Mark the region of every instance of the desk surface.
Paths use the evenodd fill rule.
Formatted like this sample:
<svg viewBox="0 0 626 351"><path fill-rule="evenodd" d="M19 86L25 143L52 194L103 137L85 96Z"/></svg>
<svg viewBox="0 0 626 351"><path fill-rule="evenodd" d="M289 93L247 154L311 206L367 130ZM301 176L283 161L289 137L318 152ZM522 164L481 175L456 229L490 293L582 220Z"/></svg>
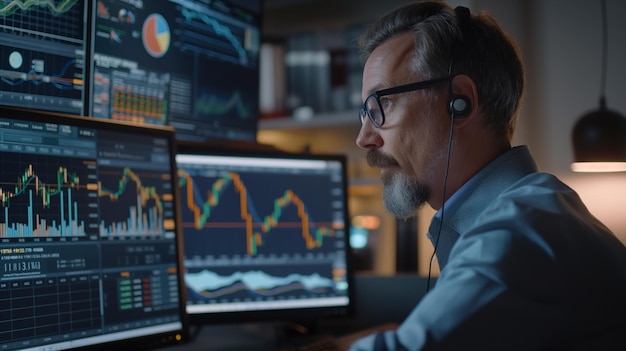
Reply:
<svg viewBox="0 0 626 351"><path fill-rule="evenodd" d="M164 351L201 351L273 351L290 346L307 344L323 338L333 338L339 346L339 350L347 350L351 343L359 338L377 331L395 329L397 324L390 323L345 334L335 334L325 331L317 334L302 336L286 336L282 328L274 324L238 324L214 326L204 326L190 342L182 345L160 349Z"/></svg>

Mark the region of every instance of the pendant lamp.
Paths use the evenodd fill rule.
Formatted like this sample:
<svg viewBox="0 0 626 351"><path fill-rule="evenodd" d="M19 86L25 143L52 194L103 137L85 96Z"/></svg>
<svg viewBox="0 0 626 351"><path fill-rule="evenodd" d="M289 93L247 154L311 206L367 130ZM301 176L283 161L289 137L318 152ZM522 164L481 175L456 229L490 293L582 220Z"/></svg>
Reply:
<svg viewBox="0 0 626 351"><path fill-rule="evenodd" d="M576 123L573 130L572 137L575 161L571 164L571 169L576 172L615 172L626 171L626 118L617 112L607 109L605 96L607 69L607 51L608 33L607 26L606 1L602 0L603 50L601 94L599 104L599 109L591 111L583 115Z"/></svg>

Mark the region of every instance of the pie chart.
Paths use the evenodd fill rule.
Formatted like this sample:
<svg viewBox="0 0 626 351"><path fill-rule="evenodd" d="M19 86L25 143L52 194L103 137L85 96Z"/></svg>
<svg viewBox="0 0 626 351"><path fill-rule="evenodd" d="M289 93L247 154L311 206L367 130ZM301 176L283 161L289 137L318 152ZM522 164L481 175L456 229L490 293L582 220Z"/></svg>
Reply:
<svg viewBox="0 0 626 351"><path fill-rule="evenodd" d="M170 43L171 36L169 26L167 22L163 16L159 14L151 14L146 19L143 25L142 34L143 45L148 54L155 58L159 58L167 53Z"/></svg>

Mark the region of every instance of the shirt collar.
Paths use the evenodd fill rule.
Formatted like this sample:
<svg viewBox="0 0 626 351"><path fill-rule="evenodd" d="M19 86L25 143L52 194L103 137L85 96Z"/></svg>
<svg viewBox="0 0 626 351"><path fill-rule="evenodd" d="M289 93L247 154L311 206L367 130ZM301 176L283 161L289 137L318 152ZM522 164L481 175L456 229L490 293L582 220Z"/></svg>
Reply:
<svg viewBox="0 0 626 351"><path fill-rule="evenodd" d="M476 219L484 209L500 195L504 190L529 173L537 172L536 164L526 146L519 146L511 149L501 155L477 173L452 195L434 215L429 228L428 237L437 249L437 257L440 268L445 267L450 250L460 235L474 224ZM442 213L445 218L441 228L439 242L435 243L441 219Z"/></svg>

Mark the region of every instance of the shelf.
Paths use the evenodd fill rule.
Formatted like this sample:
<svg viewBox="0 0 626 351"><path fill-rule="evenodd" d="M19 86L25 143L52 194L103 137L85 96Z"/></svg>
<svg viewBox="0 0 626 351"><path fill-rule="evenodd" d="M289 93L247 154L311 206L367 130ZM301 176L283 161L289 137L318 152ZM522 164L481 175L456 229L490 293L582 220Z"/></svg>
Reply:
<svg viewBox="0 0 626 351"><path fill-rule="evenodd" d="M292 130L316 128L339 127L350 127L359 128L358 111L349 111L343 111L317 114L309 119L304 120L300 120L293 117L289 117L266 119L260 119L258 126L259 130Z"/></svg>

